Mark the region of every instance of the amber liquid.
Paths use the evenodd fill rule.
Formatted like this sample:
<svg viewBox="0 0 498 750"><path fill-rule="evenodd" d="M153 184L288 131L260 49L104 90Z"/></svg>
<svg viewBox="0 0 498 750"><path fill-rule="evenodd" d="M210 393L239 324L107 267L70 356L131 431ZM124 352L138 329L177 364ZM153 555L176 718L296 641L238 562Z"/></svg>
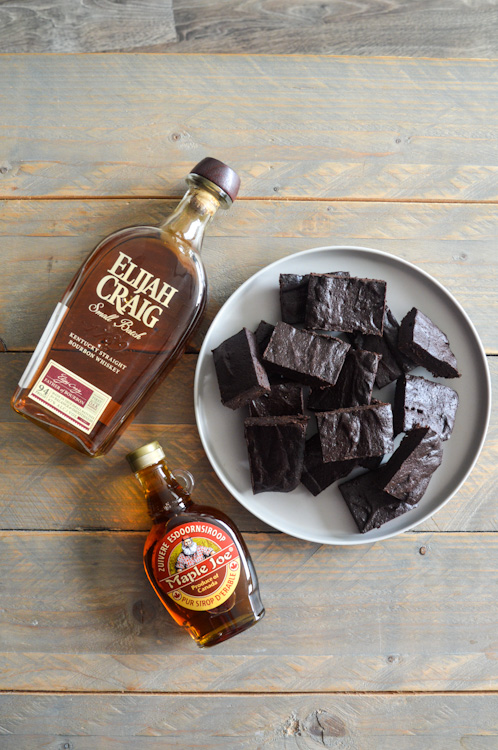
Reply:
<svg viewBox="0 0 498 750"><path fill-rule="evenodd" d="M237 528L226 515L214 508L193 503L185 492L176 482L160 488L159 477L164 477L160 466L152 469L145 470L140 478L144 486L155 484L156 489L148 492L149 511L156 516L156 521L149 534L144 547L144 567L151 584L165 607L175 621L187 631L200 647L212 646L228 639L252 626L263 617L265 611L260 598L258 579L247 547ZM205 611L191 610L178 605L161 587L153 565L154 553L165 537L178 526L187 523L198 523L203 521L210 523L232 538L240 556L241 568L239 580L232 595L216 608ZM171 505L172 494L180 502L182 509L178 512L163 510L165 500Z"/></svg>
<svg viewBox="0 0 498 750"><path fill-rule="evenodd" d="M50 333L49 344L39 355L29 381L17 389L11 401L14 409L66 443L86 454L96 456L107 452L184 351L188 341L200 322L206 303L207 294L204 268L198 255L188 246L178 246L160 229L146 226L128 228L110 235L91 254L69 286L61 302L68 308L65 316ZM168 305L157 317L157 321L151 329L128 315L117 315L116 306L100 298L95 291L100 281L106 274L123 252L138 269L142 268L177 290ZM28 396L50 359L111 396L111 400L90 433L86 434L77 427ZM95 350L84 345L83 340L108 356L107 363L120 363L113 370L89 355ZM137 339L114 324L128 318L131 330L147 334ZM116 318L109 321L89 309L100 304L99 312ZM130 296L136 291L130 287Z"/></svg>

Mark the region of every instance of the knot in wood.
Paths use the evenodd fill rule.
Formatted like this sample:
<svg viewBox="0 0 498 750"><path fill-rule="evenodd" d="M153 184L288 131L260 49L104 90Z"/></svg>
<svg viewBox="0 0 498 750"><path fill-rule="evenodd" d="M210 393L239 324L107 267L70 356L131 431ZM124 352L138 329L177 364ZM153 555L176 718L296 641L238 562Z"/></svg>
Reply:
<svg viewBox="0 0 498 750"><path fill-rule="evenodd" d="M343 721L340 717L334 716L323 710L316 710L307 716L305 720L301 723L302 733L308 735L316 741L328 747L334 747L329 738L346 737L346 727Z"/></svg>

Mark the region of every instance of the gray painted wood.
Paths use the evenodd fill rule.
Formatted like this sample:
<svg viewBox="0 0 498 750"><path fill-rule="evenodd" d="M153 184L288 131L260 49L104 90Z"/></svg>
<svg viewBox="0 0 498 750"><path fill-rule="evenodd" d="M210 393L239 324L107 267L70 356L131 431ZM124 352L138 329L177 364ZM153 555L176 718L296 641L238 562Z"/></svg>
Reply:
<svg viewBox="0 0 498 750"><path fill-rule="evenodd" d="M198 160L209 154L225 160L241 173L243 197L298 197L382 200L496 201L498 197L498 69L495 61L394 59L349 57L210 55L86 55L6 56L0 57L0 100L4 101L0 131L0 197L171 196L181 193L183 177Z"/></svg>
<svg viewBox="0 0 498 750"><path fill-rule="evenodd" d="M198 695L193 702L191 696L153 695L21 695L0 695L0 722L6 735L1 738L3 750L37 750L42 747L64 750L65 742L73 750L107 750L112 746L132 750L162 750L166 748L202 748L206 750L264 750L312 750L318 746L348 750L445 750L458 747L464 750L495 750L498 743L498 696L473 694L451 695L265 695Z"/></svg>
<svg viewBox="0 0 498 750"><path fill-rule="evenodd" d="M210 650L201 651L164 611L146 579L141 560L144 533L45 533L13 531L1 534L0 578L3 587L0 617L0 688L9 690L132 691L244 693L331 691L473 691L498 689L498 661L496 657L496 603L498 596L498 534L407 534L365 547L337 548L307 543L279 534L245 535L259 575L266 615L256 627Z"/></svg>
<svg viewBox="0 0 498 750"><path fill-rule="evenodd" d="M150 526L141 490L129 472L125 457L127 452L153 439L159 439L166 450L170 466L190 469L196 477L197 488L194 497L221 509L234 519L241 530L251 532L270 529L234 500L215 475L201 446L194 418L192 392L196 355L186 355L109 454L97 460L90 460L78 454L30 423L24 421L9 408L6 398L0 407L3 443L0 453L2 458L2 481L0 485L0 529L102 529L147 530ZM496 471L498 438L498 413L494 408L487 440L477 464L464 486L435 516L417 527L417 531L498 531L498 476ZM4 355L0 356L0 392L11 394L29 355ZM498 392L498 357L489 360L495 397Z"/></svg>
<svg viewBox="0 0 498 750"><path fill-rule="evenodd" d="M45 53L109 52L124 47L130 50L151 45L163 45L177 40L171 0L107 0L103 2L95 0L0 0L0 53Z"/></svg>
<svg viewBox="0 0 498 750"><path fill-rule="evenodd" d="M104 4L96 1L40 0L3 0L0 4L0 52L87 52L110 51L202 52L219 53L234 52L282 54L291 53L350 55L394 55L424 57L465 57L494 58L497 54L495 31L498 20L496 4L485 0L475 0L471 3L460 0L446 0L443 6L436 0L412 0L408 3L371 0L357 4L336 0L319 3L251 0L232 0L229 6L220 0L173 0L174 18L170 0L113 0Z"/></svg>
<svg viewBox="0 0 498 750"><path fill-rule="evenodd" d="M0 696L0 744L7 749L140 747L313 748L318 744L350 750L422 750L457 745L468 750L495 750L498 678L496 666L497 533L496 494L496 418L480 461L462 491L418 532L359 549L320 547L268 531L225 492L209 467L193 422L191 395L195 353L187 356L137 421L108 456L91 462L14 416L2 405L2 494L0 522L10 529L0 535L0 690L52 692ZM496 61L440 61L342 58L100 55L0 57L0 199L2 270L0 306L8 352L0 354L0 385L9 393L61 292L90 248L108 232L134 222L158 223L183 190L182 178L193 163L210 152L233 164L243 176L242 198L211 230L204 253L213 293L203 330L192 346L195 351L215 311L243 280L271 261L307 247L332 243L372 245L420 264L453 292L469 311L490 353L498 353L492 310L496 309L498 85ZM170 463L193 469L205 501L225 509L245 532L260 576L267 616L255 629L210 651L200 652L165 613L146 580L140 560L147 522L143 499L124 461L125 452L155 437L167 444ZM327 14L327 7L293 6L303 16L303 41L310 16ZM205 4L203 26L194 17L191 37L202 35L214 18ZM406 21L408 10L392 5L383 13ZM253 11L251 3L236 7L229 20ZM100 41L116 33L116 24L101 30ZM428 691L423 695L396 695L385 691ZM498 377L498 358L490 358L495 385ZM59 691L88 691L91 695L60 695ZM367 691L361 695L331 695L338 691ZM436 7L428 1L423 6L427 19ZM17 19L28 6L16 4ZM80 41L91 27L82 23ZM143 690L151 695L119 695Z"/></svg>
<svg viewBox="0 0 498 750"><path fill-rule="evenodd" d="M496 281L496 238L498 234L498 212L495 205L482 204L353 202L261 200L239 200L228 212L220 212L210 227L202 253L210 284L210 300L206 317L193 344L198 349L209 324L220 307L245 279L271 262L297 251L324 245L358 245L376 248L409 260L432 275L453 293L471 317L488 353L498 352L495 321L490 311L497 309L498 291ZM57 301L88 252L108 233L131 224L159 224L176 202L155 200L33 201L4 201L1 205L0 239L4 261L3 282L0 288L0 306L5 312L0 319L0 336L11 350L33 350Z"/></svg>
<svg viewBox="0 0 498 750"><path fill-rule="evenodd" d="M222 0L173 0L178 36L177 44L153 47L149 49L183 52L211 52L318 53L341 55L393 55L423 57L497 57L496 29L498 22L498 9L495 3L484 0L448 0L443 4L435 0L413 0L409 2L376 0L354 3L343 0L327 0L323 2L306 2L239 0L230 3L230 13Z"/></svg>

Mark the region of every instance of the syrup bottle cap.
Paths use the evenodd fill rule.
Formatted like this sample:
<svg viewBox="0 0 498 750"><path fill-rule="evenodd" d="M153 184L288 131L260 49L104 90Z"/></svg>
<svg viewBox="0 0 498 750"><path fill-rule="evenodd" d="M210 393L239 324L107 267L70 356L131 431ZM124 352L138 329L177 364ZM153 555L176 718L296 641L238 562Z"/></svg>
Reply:
<svg viewBox="0 0 498 750"><path fill-rule="evenodd" d="M153 441L129 453L126 457L132 471L135 473L149 466L151 466L162 461L165 457L164 451L158 441Z"/></svg>

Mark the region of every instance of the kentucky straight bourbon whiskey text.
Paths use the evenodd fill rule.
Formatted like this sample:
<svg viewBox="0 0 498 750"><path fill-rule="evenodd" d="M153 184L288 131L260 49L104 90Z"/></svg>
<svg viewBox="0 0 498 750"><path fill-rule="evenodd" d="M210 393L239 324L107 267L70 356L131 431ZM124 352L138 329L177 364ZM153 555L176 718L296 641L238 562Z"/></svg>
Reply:
<svg viewBox="0 0 498 750"><path fill-rule="evenodd" d="M240 180L233 170L215 159L206 158L196 166L188 177L189 189L172 215L159 227L140 226L127 228L112 234L96 247L77 273L54 311L12 398L12 406L19 413L78 450L92 456L106 453L183 352L187 343L199 324L206 304L207 292L205 272L199 254L206 226L219 207L228 208L237 195Z"/></svg>

